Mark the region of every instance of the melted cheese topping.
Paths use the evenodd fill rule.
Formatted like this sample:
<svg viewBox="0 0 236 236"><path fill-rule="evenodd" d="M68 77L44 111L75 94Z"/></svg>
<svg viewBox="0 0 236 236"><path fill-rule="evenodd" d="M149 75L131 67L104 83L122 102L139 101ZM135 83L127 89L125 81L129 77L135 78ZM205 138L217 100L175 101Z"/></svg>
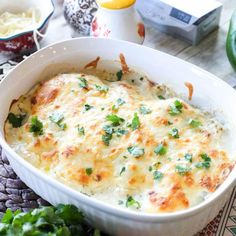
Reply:
<svg viewBox="0 0 236 236"><path fill-rule="evenodd" d="M127 8L133 5L136 1L137 0L97 0L97 3L102 7L108 9L122 9Z"/></svg>
<svg viewBox="0 0 236 236"><path fill-rule="evenodd" d="M11 105L10 112L16 115L27 114L20 127L13 128L13 121L8 118L5 125L5 137L10 146L25 159L33 165L50 176L83 193L113 205L149 213L170 212L188 208L201 202L221 184L233 168L227 152L222 145L222 136L225 131L220 123L176 96L172 91L165 86L151 83L145 78L141 78L136 74L132 73L124 74L121 81L107 81L113 75L89 70L84 74L61 74L47 81L42 82L27 94ZM32 116L39 118L43 125L43 133L32 133Z"/></svg>
<svg viewBox="0 0 236 236"><path fill-rule="evenodd" d="M3 12L5 13L0 14L0 37L8 37L15 34L25 31L36 29L41 19L39 11L35 9L30 9L26 11L19 13Z"/></svg>

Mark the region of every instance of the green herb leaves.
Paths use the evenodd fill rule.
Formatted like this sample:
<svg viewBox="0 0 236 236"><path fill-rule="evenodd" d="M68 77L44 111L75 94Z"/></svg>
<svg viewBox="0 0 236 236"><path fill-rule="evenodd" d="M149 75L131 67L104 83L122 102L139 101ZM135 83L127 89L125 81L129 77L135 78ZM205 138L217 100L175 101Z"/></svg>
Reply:
<svg viewBox="0 0 236 236"><path fill-rule="evenodd" d="M119 108L121 106L126 103L125 102L123 99L119 98L118 98L115 105L112 106L112 110L117 111Z"/></svg>
<svg viewBox="0 0 236 236"><path fill-rule="evenodd" d="M86 79L81 77L77 79L79 79L80 80L79 85L80 88L87 89L88 87L88 83Z"/></svg>
<svg viewBox="0 0 236 236"><path fill-rule="evenodd" d="M188 153L187 152L184 156L185 160L186 160L191 163L192 163L192 161L193 155Z"/></svg>
<svg viewBox="0 0 236 236"><path fill-rule="evenodd" d="M43 123L39 120L37 116L33 116L31 119L30 128L30 132L34 133L35 136L42 135L43 135Z"/></svg>
<svg viewBox="0 0 236 236"><path fill-rule="evenodd" d="M126 205L127 209L129 207L135 206L137 209L141 208L141 206L139 202L135 200L132 196L128 196L126 201Z"/></svg>
<svg viewBox="0 0 236 236"><path fill-rule="evenodd" d="M170 106L169 110L169 114L173 116L177 115L181 113L182 113L183 104L178 100L174 100L176 101Z"/></svg>
<svg viewBox="0 0 236 236"><path fill-rule="evenodd" d="M12 126L14 128L18 128L22 126L24 121L26 117L26 114L21 114L17 115L13 113L9 113L8 118L7 118L9 122Z"/></svg>
<svg viewBox="0 0 236 236"><path fill-rule="evenodd" d="M84 127L80 127L79 124L77 127L79 135L85 135L85 131Z"/></svg>
<svg viewBox="0 0 236 236"><path fill-rule="evenodd" d="M169 136L174 137L172 138L178 139L179 137L179 132L177 128L175 128L171 129L171 131L169 132Z"/></svg>
<svg viewBox="0 0 236 236"><path fill-rule="evenodd" d="M105 145L109 146L111 139L112 141L113 134L116 134L118 138L119 137L122 137L120 136L125 135L129 132L127 130L120 128L115 128L120 125L124 122L124 119L114 114L112 114L107 116L106 115L106 120L111 122L111 125L105 125L103 128L103 129L105 132L105 133L102 137L102 141L103 141Z"/></svg>
<svg viewBox="0 0 236 236"><path fill-rule="evenodd" d="M68 126L64 123L62 123L64 119L64 115L60 112L54 112L53 114L49 116L50 121L56 124L61 130L65 130L67 127Z"/></svg>
<svg viewBox="0 0 236 236"><path fill-rule="evenodd" d="M203 153L199 156L201 157L203 161L201 162L196 163L195 167L198 168L202 168L209 169L211 165L211 158L205 153Z"/></svg>
<svg viewBox="0 0 236 236"><path fill-rule="evenodd" d="M112 139L112 134L106 133L103 135L102 134L102 139L103 143L107 146L109 146L110 142Z"/></svg>
<svg viewBox="0 0 236 236"><path fill-rule="evenodd" d="M85 104L84 107L84 112L85 112L90 110L94 107L88 104Z"/></svg>
<svg viewBox="0 0 236 236"><path fill-rule="evenodd" d="M131 124L131 128L133 131L139 128L140 126L140 121L138 116L137 113L135 113Z"/></svg>
<svg viewBox="0 0 236 236"><path fill-rule="evenodd" d="M143 105L141 105L139 109L140 113L144 115L150 114L152 111L152 110Z"/></svg>
<svg viewBox="0 0 236 236"><path fill-rule="evenodd" d="M161 95L158 95L158 98L161 100L165 100L165 97Z"/></svg>
<svg viewBox="0 0 236 236"><path fill-rule="evenodd" d="M91 168L86 168L85 170L87 175L89 176L93 173L93 169Z"/></svg>
<svg viewBox="0 0 236 236"><path fill-rule="evenodd" d="M128 151L133 157L138 158L144 155L144 153L145 153L143 148L140 148L135 146L131 146L127 148Z"/></svg>
<svg viewBox="0 0 236 236"><path fill-rule="evenodd" d="M166 146L165 148L163 144L159 144L154 150L154 152L158 155L164 155L167 153L167 149Z"/></svg>
<svg viewBox="0 0 236 236"><path fill-rule="evenodd" d="M122 167L122 168L119 174L121 176L123 172L127 171L126 170L126 167Z"/></svg>
<svg viewBox="0 0 236 236"><path fill-rule="evenodd" d="M200 121L192 119L191 118L188 122L189 126L193 128L197 128L202 125Z"/></svg>
<svg viewBox="0 0 236 236"><path fill-rule="evenodd" d="M153 179L156 180L161 180L164 176L165 175L161 172L157 170L156 169L153 173Z"/></svg>
<svg viewBox="0 0 236 236"><path fill-rule="evenodd" d="M117 72L116 75L118 81L120 81L122 79L123 75L123 71L121 70Z"/></svg>
<svg viewBox="0 0 236 236"><path fill-rule="evenodd" d="M67 236L76 235L86 235L86 230L83 229L84 217L82 213L75 206L71 205L62 205L62 204L55 207L44 207L32 210L28 212L21 212L19 211L13 212L8 208L0 224L0 235L59 235Z"/></svg>
<svg viewBox="0 0 236 236"><path fill-rule="evenodd" d="M191 168L185 165L176 165L175 169L177 173L179 173L181 175L185 175L191 171Z"/></svg>
<svg viewBox="0 0 236 236"><path fill-rule="evenodd" d="M124 119L114 114L113 114L106 116L106 120L111 122L113 126L119 126L123 121L124 123Z"/></svg>
<svg viewBox="0 0 236 236"><path fill-rule="evenodd" d="M101 92L107 93L109 89L109 87L105 85L101 86L102 85L95 85L96 90L100 91Z"/></svg>

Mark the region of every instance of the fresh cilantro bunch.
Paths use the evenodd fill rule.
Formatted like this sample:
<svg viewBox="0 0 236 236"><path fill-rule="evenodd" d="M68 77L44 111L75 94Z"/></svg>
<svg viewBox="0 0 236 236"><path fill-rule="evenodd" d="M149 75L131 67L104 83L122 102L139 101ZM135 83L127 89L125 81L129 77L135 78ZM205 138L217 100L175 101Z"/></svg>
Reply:
<svg viewBox="0 0 236 236"><path fill-rule="evenodd" d="M72 205L63 205L61 204L56 207L44 207L32 210L29 212L23 212L19 211L13 212L8 208L2 219L0 225L0 236L11 236L15 235L20 236L76 236L87 235L83 227L84 221L84 217L79 209ZM97 234L97 230L95 235L100 235L100 233Z"/></svg>

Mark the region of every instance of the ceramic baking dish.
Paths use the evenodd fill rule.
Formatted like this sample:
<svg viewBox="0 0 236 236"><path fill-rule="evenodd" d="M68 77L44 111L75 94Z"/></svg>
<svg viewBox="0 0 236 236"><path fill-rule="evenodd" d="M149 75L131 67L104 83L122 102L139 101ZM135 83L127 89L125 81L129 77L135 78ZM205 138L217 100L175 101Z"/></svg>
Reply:
<svg viewBox="0 0 236 236"><path fill-rule="evenodd" d="M20 95L24 94L41 79L52 76L53 74L81 68L99 55L103 61L100 66L108 67L109 61L117 60L121 52L125 55L128 65L149 76L150 80L160 83L165 83L172 87L186 98L188 93L184 84L185 81L191 82L194 87L194 95L192 104L200 106L204 109L213 110L218 109L233 130L236 126L236 107L233 101L236 101L236 93L231 87L221 80L209 73L193 65L161 52L142 46L122 41L111 40L99 38L82 38L62 42L47 47L37 52L26 59L12 70L0 84L0 143L9 159L11 165L19 177L31 188L38 194L52 204L65 203L75 204L83 211L92 225L104 231L113 235L147 235L162 235L166 236L171 235L185 236L195 234L205 226L208 222L214 218L230 196L231 191L235 184L236 176L236 169L234 168L224 183L210 197L200 204L186 210L173 213L159 214L150 214L140 213L118 208L99 201L78 192L62 184L42 173L14 152L5 141L3 128L12 100L17 99ZM236 139L232 139L233 146Z"/></svg>

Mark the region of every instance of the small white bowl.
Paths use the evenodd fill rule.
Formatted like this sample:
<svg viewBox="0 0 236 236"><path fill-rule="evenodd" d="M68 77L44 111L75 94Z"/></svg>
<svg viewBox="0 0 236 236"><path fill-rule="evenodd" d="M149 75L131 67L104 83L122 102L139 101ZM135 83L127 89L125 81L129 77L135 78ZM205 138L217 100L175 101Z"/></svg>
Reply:
<svg viewBox="0 0 236 236"><path fill-rule="evenodd" d="M42 34L46 32L50 19L53 14L54 10L54 5L52 0L13 0L15 1L9 0L1 0L0 7L0 13L7 11L15 13L26 11L30 8L38 8L41 14L41 19L39 25L38 23L37 31ZM35 45L35 41L33 35L34 30L33 28L30 30L22 31L22 32L12 35L6 37L0 38L0 52L11 52L18 53L23 51L32 49ZM38 40L42 39L39 35Z"/></svg>

